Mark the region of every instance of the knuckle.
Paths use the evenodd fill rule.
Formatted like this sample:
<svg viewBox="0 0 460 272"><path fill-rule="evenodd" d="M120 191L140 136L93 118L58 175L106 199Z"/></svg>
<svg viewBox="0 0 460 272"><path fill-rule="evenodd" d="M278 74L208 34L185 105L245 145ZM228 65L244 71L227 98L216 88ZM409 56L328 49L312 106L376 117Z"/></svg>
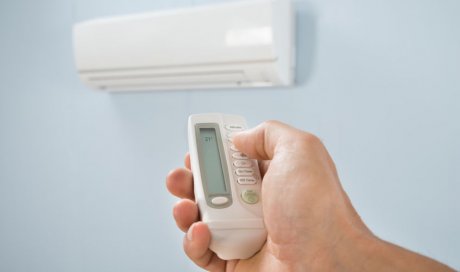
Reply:
<svg viewBox="0 0 460 272"><path fill-rule="evenodd" d="M305 132L303 132L301 136L300 135L301 141L310 146L317 147L315 146L320 146L322 145L322 141L315 135L311 133Z"/></svg>
<svg viewBox="0 0 460 272"><path fill-rule="evenodd" d="M268 120L266 121L265 121L261 124L265 127L270 127L277 126L281 124L282 123L276 120Z"/></svg>

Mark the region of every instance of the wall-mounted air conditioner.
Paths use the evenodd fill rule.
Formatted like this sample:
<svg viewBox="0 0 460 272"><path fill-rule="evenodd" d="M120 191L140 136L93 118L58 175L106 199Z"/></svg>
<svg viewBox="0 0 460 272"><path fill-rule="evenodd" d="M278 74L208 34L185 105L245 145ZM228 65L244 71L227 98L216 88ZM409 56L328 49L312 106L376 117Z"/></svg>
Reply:
<svg viewBox="0 0 460 272"><path fill-rule="evenodd" d="M290 0L236 2L177 10L93 20L76 24L74 28L74 44L76 64L81 79L92 88L111 91L184 89L234 87L281 86L292 85L294 78L295 61L294 32L294 13Z"/></svg>

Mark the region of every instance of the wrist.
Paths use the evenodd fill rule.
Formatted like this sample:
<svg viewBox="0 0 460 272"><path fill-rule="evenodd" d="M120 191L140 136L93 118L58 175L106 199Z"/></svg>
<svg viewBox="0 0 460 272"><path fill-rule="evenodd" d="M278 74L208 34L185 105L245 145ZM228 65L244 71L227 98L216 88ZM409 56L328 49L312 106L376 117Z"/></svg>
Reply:
<svg viewBox="0 0 460 272"><path fill-rule="evenodd" d="M335 253L334 270L341 271L368 271L369 265L379 253L382 250L383 244L381 240L369 232L356 231L348 234L348 237L338 244Z"/></svg>
<svg viewBox="0 0 460 272"><path fill-rule="evenodd" d="M352 228L342 232L342 236L337 239L336 243L328 247L323 248L306 261L311 269L311 271L368 271L369 265L379 253L384 245L383 242L369 231L360 229Z"/></svg>

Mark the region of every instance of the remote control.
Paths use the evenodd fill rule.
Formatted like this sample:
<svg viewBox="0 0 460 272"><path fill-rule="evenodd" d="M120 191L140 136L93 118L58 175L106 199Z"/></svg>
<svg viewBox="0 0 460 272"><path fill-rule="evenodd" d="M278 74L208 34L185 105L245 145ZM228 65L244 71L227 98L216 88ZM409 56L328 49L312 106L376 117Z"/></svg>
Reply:
<svg viewBox="0 0 460 272"><path fill-rule="evenodd" d="M236 132L246 130L246 120L241 116L216 113L209 114L195 114L190 116L188 122L188 132L191 166L193 174L195 198L199 208L202 221L208 225L212 236L210 247L220 258L225 260L238 259L246 259L254 255L265 243L267 233L264 225L261 200L261 178L257 161L249 158L233 146L232 135Z"/></svg>

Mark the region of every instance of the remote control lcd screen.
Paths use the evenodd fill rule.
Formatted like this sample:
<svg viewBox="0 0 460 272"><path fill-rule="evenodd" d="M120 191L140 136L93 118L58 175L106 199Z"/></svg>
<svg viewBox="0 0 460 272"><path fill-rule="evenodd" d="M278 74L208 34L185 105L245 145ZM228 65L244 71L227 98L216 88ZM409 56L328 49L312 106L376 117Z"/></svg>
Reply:
<svg viewBox="0 0 460 272"><path fill-rule="evenodd" d="M213 195L223 194L227 193L226 185L221 160L217 135L215 128L200 128L200 137L199 141L201 141L201 150L199 150L199 158L202 165L203 165L202 170L205 173L202 173L202 179L207 185L208 194Z"/></svg>

